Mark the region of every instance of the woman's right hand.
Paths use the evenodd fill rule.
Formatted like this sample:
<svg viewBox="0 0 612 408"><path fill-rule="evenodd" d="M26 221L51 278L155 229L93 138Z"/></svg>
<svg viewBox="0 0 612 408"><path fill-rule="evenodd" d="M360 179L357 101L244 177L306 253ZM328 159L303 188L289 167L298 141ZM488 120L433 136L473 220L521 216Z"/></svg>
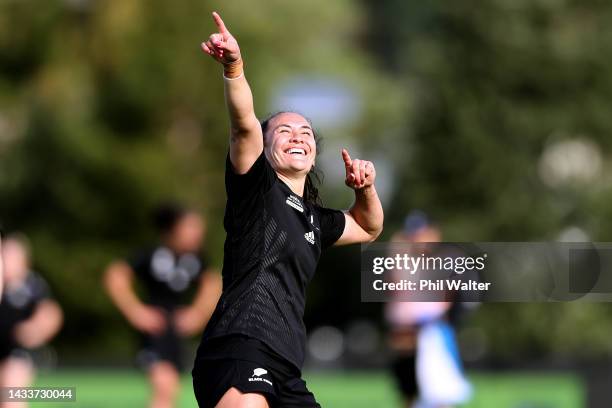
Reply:
<svg viewBox="0 0 612 408"><path fill-rule="evenodd" d="M213 12L212 15L215 23L219 31L210 35L209 39L201 44L202 50L206 53L225 66L239 63L241 60L240 48L236 40L227 29L223 21L217 12Z"/></svg>
<svg viewBox="0 0 612 408"><path fill-rule="evenodd" d="M228 111L230 121L229 154L234 170L239 174L245 174L261 154L263 150L263 137L260 123L255 114L252 92L244 74L243 64L237 40L230 34L219 14L213 11L212 15L218 31L210 36L208 40L201 45L203 51L208 54L223 65L224 89L226 107Z"/></svg>
<svg viewBox="0 0 612 408"><path fill-rule="evenodd" d="M164 313L161 309L146 305L143 304L134 309L129 315L128 319L133 326L140 331L153 335L160 334L164 332L167 326L167 320Z"/></svg>

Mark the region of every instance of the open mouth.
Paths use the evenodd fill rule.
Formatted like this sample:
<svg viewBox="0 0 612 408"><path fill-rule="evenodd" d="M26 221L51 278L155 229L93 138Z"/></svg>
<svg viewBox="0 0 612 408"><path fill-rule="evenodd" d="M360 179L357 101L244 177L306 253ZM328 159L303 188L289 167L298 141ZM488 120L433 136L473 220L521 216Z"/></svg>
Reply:
<svg viewBox="0 0 612 408"><path fill-rule="evenodd" d="M306 151L304 149L300 148L292 148L285 151L287 154L296 155L300 155L304 156L306 155Z"/></svg>

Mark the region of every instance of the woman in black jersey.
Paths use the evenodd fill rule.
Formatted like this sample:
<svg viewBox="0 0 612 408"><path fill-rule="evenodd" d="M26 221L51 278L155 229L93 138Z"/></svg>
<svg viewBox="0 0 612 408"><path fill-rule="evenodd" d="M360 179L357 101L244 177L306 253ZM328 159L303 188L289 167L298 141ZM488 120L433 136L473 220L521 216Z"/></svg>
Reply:
<svg viewBox="0 0 612 408"><path fill-rule="evenodd" d="M374 186L375 170L371 162L351 159L347 151L343 149L342 156L346 170L346 185L355 190L355 204L346 212L324 208L318 205L318 194L311 177L317 151L317 139L310 122L295 112L281 112L260 124L255 115L251 91L243 72L241 55L237 41L229 32L218 14L212 13L219 32L212 35L202 46L203 51L223 65L226 101L230 119L230 144L225 176L227 200L224 224L227 235L224 249L223 292L212 317L204 332L193 370L194 390L200 407L319 407L300 376L304 358L306 335L303 319L306 286L314 273L321 251L333 245L374 241L382 230L383 211Z"/></svg>

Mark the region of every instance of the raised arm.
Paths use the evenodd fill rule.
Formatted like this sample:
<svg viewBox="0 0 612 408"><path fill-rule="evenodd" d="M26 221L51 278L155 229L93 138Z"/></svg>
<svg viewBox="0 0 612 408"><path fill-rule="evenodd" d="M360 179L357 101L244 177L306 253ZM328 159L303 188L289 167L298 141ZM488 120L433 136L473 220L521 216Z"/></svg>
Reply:
<svg viewBox="0 0 612 408"><path fill-rule="evenodd" d="M239 174L246 173L263 151L263 137L260 124L255 114L252 92L246 79L243 68L243 62L238 43L228 30L218 13L213 12L213 19L219 31L210 35L209 39L201 44L202 50L223 65L224 73L223 72L226 106L229 114L230 124L230 159L235 171Z"/></svg>
<svg viewBox="0 0 612 408"><path fill-rule="evenodd" d="M372 162L351 158L347 150L342 149L342 157L345 165L346 175L345 184L354 190L355 194L355 201L351 208L345 212L345 218L346 222L344 232L338 240L335 245L342 245L375 241L382 231L384 218L383 209L374 185L376 174L375 168Z"/></svg>

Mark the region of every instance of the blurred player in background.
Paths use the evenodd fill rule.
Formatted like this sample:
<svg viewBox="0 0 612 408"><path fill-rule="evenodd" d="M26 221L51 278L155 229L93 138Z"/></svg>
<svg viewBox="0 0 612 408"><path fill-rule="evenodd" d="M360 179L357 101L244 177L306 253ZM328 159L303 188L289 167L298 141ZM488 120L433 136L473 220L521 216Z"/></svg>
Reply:
<svg viewBox="0 0 612 408"><path fill-rule="evenodd" d="M403 398L405 407L440 408L466 402L471 392L471 388L463 375L453 329L449 322L455 321L454 317L460 305L452 302L419 302L391 301L386 304L385 315L389 328L389 344L393 354L391 369ZM441 233L438 227L430 222L426 214L420 211L414 211L406 217L403 229L394 235L390 241L411 244L411 250L416 257L423 253L433 255L434 246L426 243L438 243L441 239ZM404 271L393 271L396 275Z"/></svg>
<svg viewBox="0 0 612 408"><path fill-rule="evenodd" d="M105 275L105 286L112 300L132 326L141 333L142 347L137 358L139 364L147 371L152 390L151 408L173 407L180 387L180 375L186 358L182 339L201 332L213 311L221 292L221 281L218 273L210 269L202 250L205 228L203 218L195 212L174 204L158 207L154 218L160 237L158 244L153 247L137 253L127 260L116 261L109 266ZM144 290L144 299L138 298L135 289L135 282Z"/></svg>
<svg viewBox="0 0 612 408"><path fill-rule="evenodd" d="M32 383L35 372L31 351L45 344L56 335L62 325L63 315L59 304L51 299L48 286L42 277L30 270L30 252L25 237L15 235L6 237L3 243L1 252L4 263L4 295L0 304L0 387L27 387ZM7 407L26 406L19 403L6 403Z"/></svg>

